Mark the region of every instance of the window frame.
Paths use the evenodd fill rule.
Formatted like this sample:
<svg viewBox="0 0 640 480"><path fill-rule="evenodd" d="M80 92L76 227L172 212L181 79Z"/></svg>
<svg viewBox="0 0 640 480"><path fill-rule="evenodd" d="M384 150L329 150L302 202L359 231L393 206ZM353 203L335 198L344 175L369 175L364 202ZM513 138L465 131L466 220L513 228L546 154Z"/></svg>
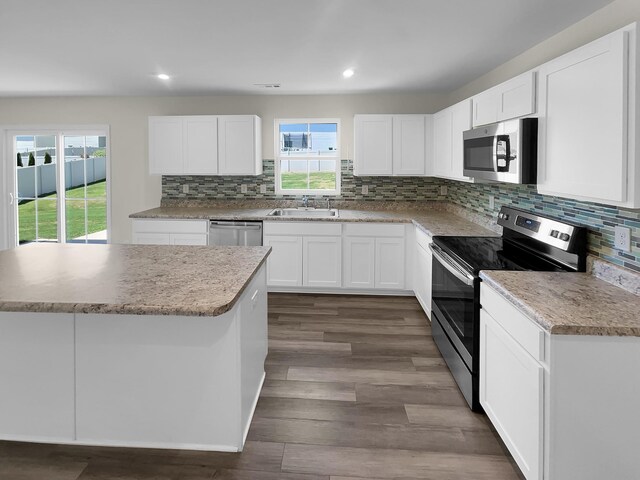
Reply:
<svg viewBox="0 0 640 480"><path fill-rule="evenodd" d="M317 196L340 196L341 188L341 122L339 118L318 118L306 117L304 118L276 118L274 121L274 159L275 191L276 195L291 195L298 196L302 195ZM336 152L335 156L314 156L310 154L282 156L280 150L280 126L283 124L296 124L294 123L307 124L314 124L329 123L336 124ZM282 189L281 180L281 160L301 160L309 162L313 160L335 160L336 166L335 172L336 178L336 188L331 190L325 189Z"/></svg>

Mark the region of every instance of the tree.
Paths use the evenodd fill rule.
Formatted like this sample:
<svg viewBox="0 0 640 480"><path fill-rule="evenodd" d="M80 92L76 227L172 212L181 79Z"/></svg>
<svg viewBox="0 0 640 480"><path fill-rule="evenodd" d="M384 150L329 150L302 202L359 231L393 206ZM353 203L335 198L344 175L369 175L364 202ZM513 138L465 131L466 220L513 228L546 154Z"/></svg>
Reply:
<svg viewBox="0 0 640 480"><path fill-rule="evenodd" d="M50 154L47 151L44 156L44 164L50 164L52 163L52 159Z"/></svg>
<svg viewBox="0 0 640 480"><path fill-rule="evenodd" d="M21 154L19 151L17 154L17 166L19 167L23 167L23 164Z"/></svg>
<svg viewBox="0 0 640 480"><path fill-rule="evenodd" d="M28 166L35 166L35 157L32 151L31 153L30 151L29 155Z"/></svg>

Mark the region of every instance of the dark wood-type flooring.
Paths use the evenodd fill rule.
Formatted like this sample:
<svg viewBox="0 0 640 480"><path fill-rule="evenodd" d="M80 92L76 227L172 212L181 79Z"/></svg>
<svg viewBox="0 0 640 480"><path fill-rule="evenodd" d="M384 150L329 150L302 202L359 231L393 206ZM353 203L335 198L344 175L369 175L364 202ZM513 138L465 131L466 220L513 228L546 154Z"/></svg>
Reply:
<svg viewBox="0 0 640 480"><path fill-rule="evenodd" d="M266 362L267 376L244 450L239 454L184 451L86 447L0 442L0 480L156 480L231 480L353 480L357 479L518 480L523 478L485 416L471 413L432 341L428 320L414 298L279 294L269 294L269 355Z"/></svg>

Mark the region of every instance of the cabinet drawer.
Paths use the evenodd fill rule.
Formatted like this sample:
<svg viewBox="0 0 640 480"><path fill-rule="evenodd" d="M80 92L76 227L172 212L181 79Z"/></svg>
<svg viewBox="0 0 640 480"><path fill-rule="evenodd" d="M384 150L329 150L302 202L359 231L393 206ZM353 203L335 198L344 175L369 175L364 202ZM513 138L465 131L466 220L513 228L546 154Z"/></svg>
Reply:
<svg viewBox="0 0 640 480"><path fill-rule="evenodd" d="M341 236L342 232L342 224L338 223L317 221L319 222L278 221L276 222L263 222L263 231L264 235L294 235L333 236Z"/></svg>
<svg viewBox="0 0 640 480"><path fill-rule="evenodd" d="M208 234L208 221L204 220L166 220L144 219L135 219L133 222L133 233L195 233Z"/></svg>
<svg viewBox="0 0 640 480"><path fill-rule="evenodd" d="M421 247L428 252L430 252L429 248L429 244L433 242L431 236L424 232L421 228L416 226L415 231L416 243Z"/></svg>
<svg viewBox="0 0 640 480"><path fill-rule="evenodd" d="M344 226L345 228L345 236L359 236L382 237L405 237L405 224L395 224L373 223L349 223Z"/></svg>
<svg viewBox="0 0 640 480"><path fill-rule="evenodd" d="M485 284L481 284L481 298L480 298L482 309L486 310L499 325L508 333L535 359L541 362L545 359L544 351L545 337L545 332L507 300L492 288Z"/></svg>

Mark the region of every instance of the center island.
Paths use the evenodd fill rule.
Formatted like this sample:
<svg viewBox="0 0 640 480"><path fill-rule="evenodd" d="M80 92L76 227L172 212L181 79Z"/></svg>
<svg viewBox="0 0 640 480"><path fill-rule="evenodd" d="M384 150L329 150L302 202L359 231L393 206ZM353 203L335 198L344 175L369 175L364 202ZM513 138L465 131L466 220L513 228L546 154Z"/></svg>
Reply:
<svg viewBox="0 0 640 480"><path fill-rule="evenodd" d="M33 244L0 252L0 440L72 444L228 451L241 452L264 379L264 362L267 352L267 300L265 262L271 248L261 247Z"/></svg>

